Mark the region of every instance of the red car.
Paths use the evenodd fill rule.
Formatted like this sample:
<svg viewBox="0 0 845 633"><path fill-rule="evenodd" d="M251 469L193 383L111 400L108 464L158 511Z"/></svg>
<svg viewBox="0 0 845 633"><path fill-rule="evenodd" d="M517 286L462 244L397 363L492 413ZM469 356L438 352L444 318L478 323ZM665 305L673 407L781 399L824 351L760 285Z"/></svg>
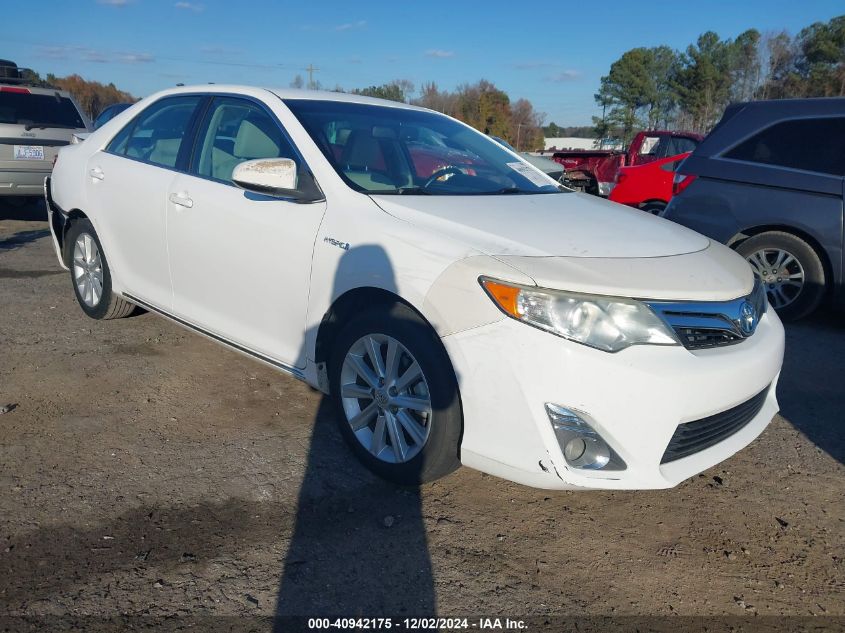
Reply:
<svg viewBox="0 0 845 633"><path fill-rule="evenodd" d="M617 174L617 181L609 196L610 200L638 208L653 214L658 214L666 207L673 194L673 181L674 173L678 166L691 152L681 154L656 160L645 164L626 167L622 167Z"/></svg>
<svg viewBox="0 0 845 633"><path fill-rule="evenodd" d="M553 159L563 165L566 171L565 176L568 185L578 190L602 196L608 196L616 180L620 168L644 164L693 151L703 138L701 135L689 132L661 130L650 130L637 133L625 151L607 150L574 150L558 151L553 154Z"/></svg>

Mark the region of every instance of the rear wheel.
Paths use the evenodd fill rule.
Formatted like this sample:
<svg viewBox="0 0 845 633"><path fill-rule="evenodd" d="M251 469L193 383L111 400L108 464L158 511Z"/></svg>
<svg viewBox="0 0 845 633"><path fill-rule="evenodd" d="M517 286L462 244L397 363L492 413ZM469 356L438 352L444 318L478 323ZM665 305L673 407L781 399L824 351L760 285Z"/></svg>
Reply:
<svg viewBox="0 0 845 633"><path fill-rule="evenodd" d="M68 265L71 271L71 278L75 294L81 308L90 317L96 319L113 319L126 317L133 312L135 306L112 292L111 277L107 261L98 237L91 223L86 219L78 219L70 227L65 239L66 248L69 250Z"/></svg>
<svg viewBox="0 0 845 633"><path fill-rule="evenodd" d="M371 310L357 316L339 333L329 364L330 387L341 432L358 458L371 470L387 480L404 485L414 485L442 477L459 466L458 454L462 423L462 414L456 379L447 355L435 333L414 311L401 303L388 308Z"/></svg>
<svg viewBox="0 0 845 633"><path fill-rule="evenodd" d="M808 315L816 309L824 297L826 282L824 267L819 256L807 242L792 234L779 231L770 231L752 237L742 242L736 250L747 259L757 278L761 280L767 292L768 300L771 305L784 320L796 320Z"/></svg>

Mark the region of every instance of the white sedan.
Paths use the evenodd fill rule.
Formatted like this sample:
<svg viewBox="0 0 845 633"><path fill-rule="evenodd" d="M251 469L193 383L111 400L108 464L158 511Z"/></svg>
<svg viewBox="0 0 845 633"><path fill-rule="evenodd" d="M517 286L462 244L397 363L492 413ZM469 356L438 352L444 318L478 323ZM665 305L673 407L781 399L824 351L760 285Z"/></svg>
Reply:
<svg viewBox="0 0 845 633"><path fill-rule="evenodd" d="M511 480L543 488L668 488L732 455L762 432L778 409L775 392L783 356L784 330L745 261L731 250L671 222L564 189L513 152L458 121L424 109L352 95L217 85L168 89L131 106L80 143L63 148L45 187L57 256L70 275L82 311L96 319L123 317L139 305L307 382L332 398L340 430L357 456L376 473L397 483L414 484L443 476L462 464Z"/></svg>

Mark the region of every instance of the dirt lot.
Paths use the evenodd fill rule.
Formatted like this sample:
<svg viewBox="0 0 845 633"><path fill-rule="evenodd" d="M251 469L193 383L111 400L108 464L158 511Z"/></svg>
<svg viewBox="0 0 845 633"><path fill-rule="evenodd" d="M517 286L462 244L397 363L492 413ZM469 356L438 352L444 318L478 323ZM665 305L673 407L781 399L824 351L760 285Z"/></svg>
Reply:
<svg viewBox="0 0 845 633"><path fill-rule="evenodd" d="M466 469L418 491L399 490L372 477L350 457L318 392L150 314L108 323L88 320L76 304L67 274L58 267L40 208L0 209L0 403L18 406L0 417L0 615L215 615L248 616L280 614L395 615L640 615L816 616L815 625L838 628L845 613L845 387L845 332L842 315L829 313L788 328L787 362L779 389L782 413L753 445L719 466L669 491L554 493L526 488Z"/></svg>

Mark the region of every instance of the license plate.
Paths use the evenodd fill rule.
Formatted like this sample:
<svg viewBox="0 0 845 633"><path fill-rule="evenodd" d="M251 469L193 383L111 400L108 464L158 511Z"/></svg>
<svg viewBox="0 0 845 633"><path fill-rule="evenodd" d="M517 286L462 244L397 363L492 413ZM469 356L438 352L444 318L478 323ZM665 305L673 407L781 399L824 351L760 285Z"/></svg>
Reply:
<svg viewBox="0 0 845 633"><path fill-rule="evenodd" d="M14 160L44 160L44 150L43 146L21 145L14 145Z"/></svg>

